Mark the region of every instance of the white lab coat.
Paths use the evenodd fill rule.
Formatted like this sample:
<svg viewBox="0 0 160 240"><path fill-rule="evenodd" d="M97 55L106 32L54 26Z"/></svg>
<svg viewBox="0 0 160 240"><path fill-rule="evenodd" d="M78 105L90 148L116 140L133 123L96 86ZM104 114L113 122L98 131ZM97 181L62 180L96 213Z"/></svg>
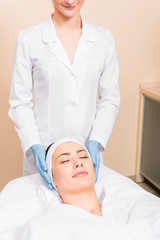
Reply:
<svg viewBox="0 0 160 240"><path fill-rule="evenodd" d="M88 140L94 139L100 142L100 150L104 151L109 138L118 112L120 100L118 80L119 74L119 68L116 56L114 39L110 31L101 26L90 24L81 16L82 22L82 33L76 51L73 64L71 64L67 54L56 34L55 26L52 20L52 15L46 22L20 32L17 39L14 58L12 80L9 101L10 105L9 114L10 118L14 121L16 130L20 139L24 155L23 171L24 175L31 174L36 172L33 156L30 147L34 144L42 144L45 148L51 143L65 137L75 138L87 146Z"/></svg>

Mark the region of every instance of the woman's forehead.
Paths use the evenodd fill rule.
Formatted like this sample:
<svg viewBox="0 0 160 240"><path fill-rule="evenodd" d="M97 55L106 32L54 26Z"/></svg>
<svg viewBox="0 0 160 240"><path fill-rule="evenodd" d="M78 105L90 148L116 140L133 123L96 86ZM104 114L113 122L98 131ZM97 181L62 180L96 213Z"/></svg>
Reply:
<svg viewBox="0 0 160 240"><path fill-rule="evenodd" d="M62 153L68 153L75 152L82 149L86 150L85 149L82 145L78 144L80 143L72 142L67 142L60 144L55 150L53 154L54 157L58 157L56 156Z"/></svg>

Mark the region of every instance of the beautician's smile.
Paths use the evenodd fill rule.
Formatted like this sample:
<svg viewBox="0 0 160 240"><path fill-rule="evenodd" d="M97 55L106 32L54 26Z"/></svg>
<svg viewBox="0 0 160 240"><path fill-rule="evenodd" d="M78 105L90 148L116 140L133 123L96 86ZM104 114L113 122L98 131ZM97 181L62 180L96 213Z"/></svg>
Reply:
<svg viewBox="0 0 160 240"><path fill-rule="evenodd" d="M77 6L64 6L66 9L71 10L75 8Z"/></svg>
<svg viewBox="0 0 160 240"><path fill-rule="evenodd" d="M79 172L73 175L73 179L75 177L82 177L88 175L88 172L84 171L80 171L82 172Z"/></svg>

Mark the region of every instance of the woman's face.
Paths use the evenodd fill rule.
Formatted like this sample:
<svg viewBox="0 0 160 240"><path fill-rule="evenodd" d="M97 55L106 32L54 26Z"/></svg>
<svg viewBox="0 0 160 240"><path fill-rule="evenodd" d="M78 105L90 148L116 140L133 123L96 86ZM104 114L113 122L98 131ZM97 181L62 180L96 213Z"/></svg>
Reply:
<svg viewBox="0 0 160 240"><path fill-rule="evenodd" d="M80 13L80 9L81 9L83 5L85 0L52 0L52 1L54 5L55 11L59 13L60 14L61 14L66 17L70 17L75 16L75 15Z"/></svg>
<svg viewBox="0 0 160 240"><path fill-rule="evenodd" d="M86 151L82 146L77 143L73 142L69 142L59 145L56 149L52 157L52 171L53 179L54 183L58 190L61 196L64 193L71 194L78 193L94 186L95 180L95 175L93 163L91 159Z"/></svg>

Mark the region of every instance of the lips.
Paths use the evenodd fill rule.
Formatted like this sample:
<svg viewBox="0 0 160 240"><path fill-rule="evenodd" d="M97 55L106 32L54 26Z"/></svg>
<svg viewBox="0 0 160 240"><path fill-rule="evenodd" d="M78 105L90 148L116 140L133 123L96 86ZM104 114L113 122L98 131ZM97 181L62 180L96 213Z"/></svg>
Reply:
<svg viewBox="0 0 160 240"><path fill-rule="evenodd" d="M83 171L81 171L77 173L72 176L73 178L76 177L82 177L89 174L87 173L89 172Z"/></svg>
<svg viewBox="0 0 160 240"><path fill-rule="evenodd" d="M76 7L74 6L64 6L65 8L70 9L74 9Z"/></svg>

